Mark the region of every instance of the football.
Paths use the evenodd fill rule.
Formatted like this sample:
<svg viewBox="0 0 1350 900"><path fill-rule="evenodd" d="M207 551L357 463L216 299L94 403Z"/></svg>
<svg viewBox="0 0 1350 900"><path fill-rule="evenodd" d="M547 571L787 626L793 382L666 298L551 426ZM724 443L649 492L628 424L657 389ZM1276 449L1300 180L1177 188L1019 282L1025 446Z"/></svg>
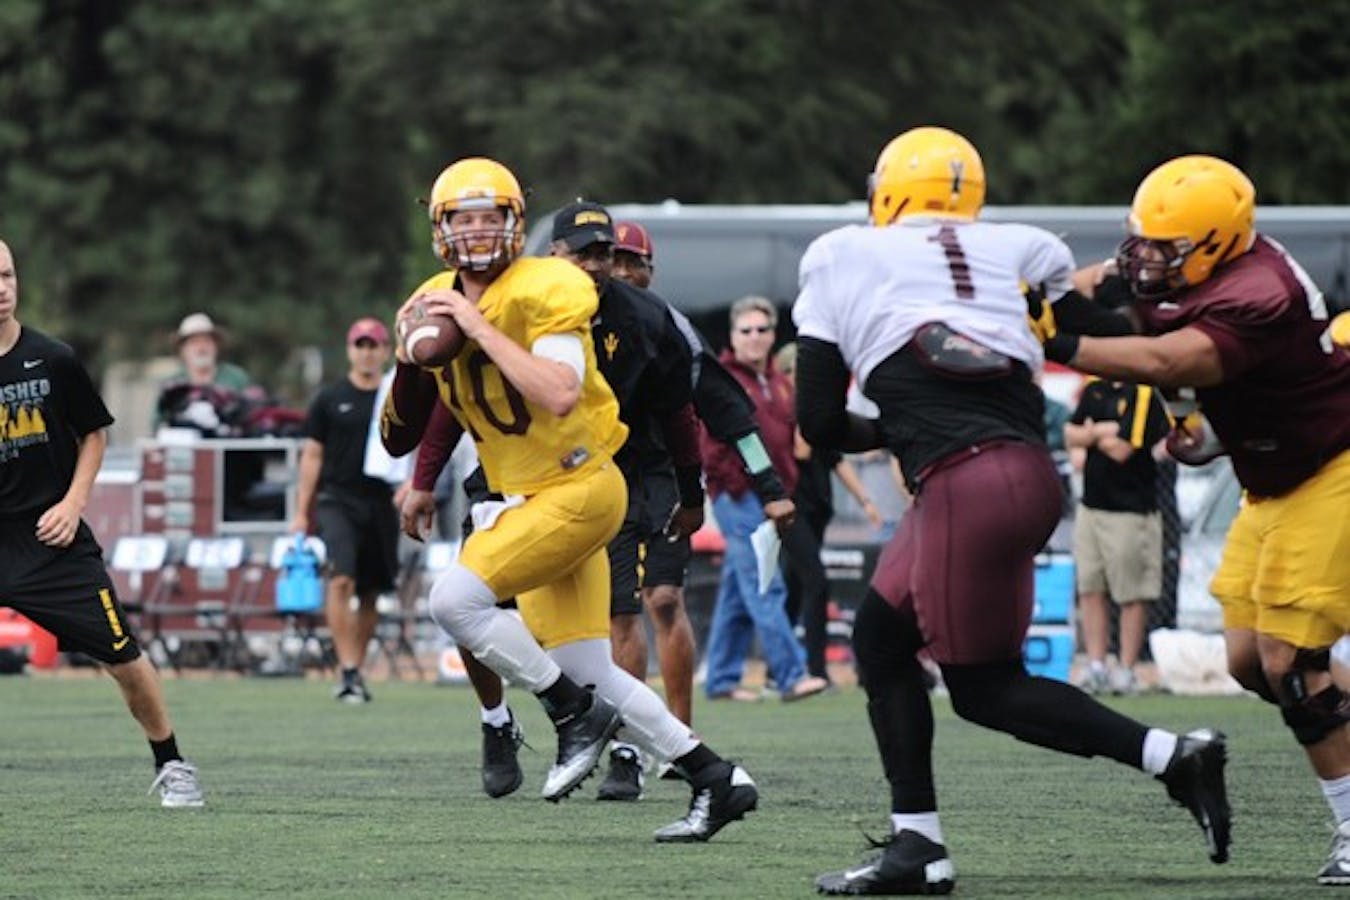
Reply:
<svg viewBox="0 0 1350 900"><path fill-rule="evenodd" d="M440 366L449 364L460 352L465 342L465 335L452 317L425 314L420 303L413 307L412 313L398 322L397 329L401 345L408 361L421 366Z"/></svg>

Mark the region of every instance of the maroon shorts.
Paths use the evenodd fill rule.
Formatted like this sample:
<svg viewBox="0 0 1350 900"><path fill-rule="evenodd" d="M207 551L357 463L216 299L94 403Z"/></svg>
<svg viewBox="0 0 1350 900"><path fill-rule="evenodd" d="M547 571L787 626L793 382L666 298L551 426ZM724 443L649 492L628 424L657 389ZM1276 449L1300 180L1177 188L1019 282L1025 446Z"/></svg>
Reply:
<svg viewBox="0 0 1350 900"><path fill-rule="evenodd" d="M1045 448L1007 440L964 450L935 464L921 481L921 490L890 543L882 550L871 585L892 606L915 615L932 657L939 663L976 664L1020 660L1034 601L1034 559L1056 526L1062 510L1062 488L1051 458Z"/></svg>

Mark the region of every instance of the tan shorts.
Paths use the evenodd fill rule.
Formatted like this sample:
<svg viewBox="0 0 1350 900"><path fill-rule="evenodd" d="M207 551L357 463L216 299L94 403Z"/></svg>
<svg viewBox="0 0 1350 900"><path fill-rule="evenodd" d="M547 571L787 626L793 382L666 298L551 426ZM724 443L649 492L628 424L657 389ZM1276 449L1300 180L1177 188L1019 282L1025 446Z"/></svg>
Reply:
<svg viewBox="0 0 1350 900"><path fill-rule="evenodd" d="M1076 586L1079 593L1108 593L1117 604L1156 600L1160 596L1162 587L1162 530L1160 514L1095 510L1081 505L1077 508L1074 533L1074 557Z"/></svg>

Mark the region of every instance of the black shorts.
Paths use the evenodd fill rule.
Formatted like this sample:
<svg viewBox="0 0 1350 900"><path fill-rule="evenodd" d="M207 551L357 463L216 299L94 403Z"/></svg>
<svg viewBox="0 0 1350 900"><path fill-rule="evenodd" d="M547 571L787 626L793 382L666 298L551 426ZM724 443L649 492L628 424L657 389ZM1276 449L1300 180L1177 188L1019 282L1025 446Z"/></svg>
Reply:
<svg viewBox="0 0 1350 900"><path fill-rule="evenodd" d="M0 521L0 606L9 606L55 636L62 651L82 653L108 665L134 661L141 652L105 566L101 548L88 526L82 521L72 543L64 548L49 547L35 538L36 520Z"/></svg>
<svg viewBox="0 0 1350 900"><path fill-rule="evenodd" d="M356 584L356 593L361 596L393 590L398 570L397 550L399 530L398 514L388 494L361 496L323 492L318 499L315 515L319 534L326 547L329 574L351 576Z"/></svg>
<svg viewBox="0 0 1350 900"><path fill-rule="evenodd" d="M641 613L640 588L669 585L683 587L691 553L690 540L670 541L663 532L678 501L678 495L673 476L662 472L628 476L630 494L628 514L619 532L608 546L611 575L611 616Z"/></svg>

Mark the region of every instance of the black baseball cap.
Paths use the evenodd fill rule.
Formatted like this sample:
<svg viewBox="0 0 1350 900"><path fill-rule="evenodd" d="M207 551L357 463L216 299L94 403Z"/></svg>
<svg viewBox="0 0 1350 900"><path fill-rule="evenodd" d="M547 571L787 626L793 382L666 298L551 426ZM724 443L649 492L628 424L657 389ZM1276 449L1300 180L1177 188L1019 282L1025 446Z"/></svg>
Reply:
<svg viewBox="0 0 1350 900"><path fill-rule="evenodd" d="M570 251L577 251L594 243L614 244L615 240L612 218L605 207L597 203L586 201L578 201L565 207L556 214L553 221L551 241L563 241Z"/></svg>

